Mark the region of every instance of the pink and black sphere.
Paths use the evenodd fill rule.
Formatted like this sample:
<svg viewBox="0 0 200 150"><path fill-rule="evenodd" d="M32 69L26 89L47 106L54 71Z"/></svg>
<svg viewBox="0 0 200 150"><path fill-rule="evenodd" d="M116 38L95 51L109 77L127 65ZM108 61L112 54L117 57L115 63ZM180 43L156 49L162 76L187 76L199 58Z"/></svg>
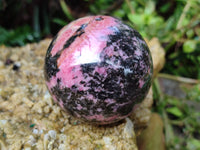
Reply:
<svg viewBox="0 0 200 150"><path fill-rule="evenodd" d="M138 32L121 21L115 18L108 16L88 16L74 21L62 28L52 41L48 49L46 54L44 71L47 86L55 102L56 102L65 110L70 114L87 122L98 124L108 124L116 122L123 119L131 114L137 104L142 102L145 97L146 96L151 84L153 70L151 54L146 43Z"/></svg>

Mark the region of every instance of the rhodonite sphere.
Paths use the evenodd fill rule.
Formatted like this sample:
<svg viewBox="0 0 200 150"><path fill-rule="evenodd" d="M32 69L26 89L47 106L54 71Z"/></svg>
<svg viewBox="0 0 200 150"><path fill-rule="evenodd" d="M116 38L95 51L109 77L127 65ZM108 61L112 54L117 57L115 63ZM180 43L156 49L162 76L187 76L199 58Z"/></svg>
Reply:
<svg viewBox="0 0 200 150"><path fill-rule="evenodd" d="M118 19L108 16L88 16L74 21L63 27L53 39L46 53L44 70L46 82L46 84L55 102L56 102L65 110L70 114L74 116L90 123L101 124L108 124L116 122L126 117L131 114L137 104L141 102L146 96L151 84L153 68L152 67L152 60L150 52L146 43L138 32Z"/></svg>

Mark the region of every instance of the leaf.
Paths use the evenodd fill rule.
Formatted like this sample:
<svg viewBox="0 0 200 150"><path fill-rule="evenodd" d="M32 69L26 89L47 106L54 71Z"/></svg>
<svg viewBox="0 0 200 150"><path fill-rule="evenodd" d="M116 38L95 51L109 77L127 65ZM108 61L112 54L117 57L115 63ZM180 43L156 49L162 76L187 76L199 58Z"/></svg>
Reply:
<svg viewBox="0 0 200 150"><path fill-rule="evenodd" d="M191 149L195 150L200 149L200 140L194 139L190 139L192 140L188 141L187 146L187 148L193 150Z"/></svg>
<svg viewBox="0 0 200 150"><path fill-rule="evenodd" d="M183 115L183 114L179 108L175 107L169 107L171 108L167 108L166 111L171 114L178 117L182 117Z"/></svg>
<svg viewBox="0 0 200 150"><path fill-rule="evenodd" d="M53 21L53 22L58 24L62 26L64 26L68 23L66 21L58 18L54 18Z"/></svg>
<svg viewBox="0 0 200 150"><path fill-rule="evenodd" d="M60 4L62 9L66 16L69 20L74 20L73 16L71 14L69 7L67 5L64 0L60 0Z"/></svg>
<svg viewBox="0 0 200 150"><path fill-rule="evenodd" d="M192 40L190 40L186 41L183 45L183 52L186 53L191 53L195 51L196 46L196 42Z"/></svg>
<svg viewBox="0 0 200 150"><path fill-rule="evenodd" d="M186 34L188 38L192 38L194 36L194 32L193 29L189 29L186 33Z"/></svg>
<svg viewBox="0 0 200 150"><path fill-rule="evenodd" d="M162 7L161 5L160 11L163 13L166 13L169 9L171 5L171 3L170 2L166 2L166 5L165 3Z"/></svg>
<svg viewBox="0 0 200 150"><path fill-rule="evenodd" d="M125 14L124 10L118 10L113 12L113 16L120 18L124 17L125 15Z"/></svg>
<svg viewBox="0 0 200 150"><path fill-rule="evenodd" d="M153 13L155 9L155 5L154 1L148 1L146 4L146 5L144 13L149 15Z"/></svg>
<svg viewBox="0 0 200 150"><path fill-rule="evenodd" d="M128 14L128 19L133 23L137 25L141 25L144 24L143 17L143 15L141 14L130 14L132 13Z"/></svg>

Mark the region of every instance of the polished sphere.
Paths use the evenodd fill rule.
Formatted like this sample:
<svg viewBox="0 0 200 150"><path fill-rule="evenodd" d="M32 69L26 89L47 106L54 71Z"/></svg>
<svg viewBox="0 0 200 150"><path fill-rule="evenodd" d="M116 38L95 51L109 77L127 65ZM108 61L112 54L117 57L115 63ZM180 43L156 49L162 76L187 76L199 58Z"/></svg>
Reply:
<svg viewBox="0 0 200 150"><path fill-rule="evenodd" d="M116 122L126 117L131 114L137 104L141 102L146 96L151 84L153 68L151 55L147 45L139 33L135 30L118 19L108 16L88 16L74 21L62 28L52 41L48 49L46 54L44 71L45 73L46 84L55 102L56 102L65 110L70 114L89 123L102 124L108 124Z"/></svg>

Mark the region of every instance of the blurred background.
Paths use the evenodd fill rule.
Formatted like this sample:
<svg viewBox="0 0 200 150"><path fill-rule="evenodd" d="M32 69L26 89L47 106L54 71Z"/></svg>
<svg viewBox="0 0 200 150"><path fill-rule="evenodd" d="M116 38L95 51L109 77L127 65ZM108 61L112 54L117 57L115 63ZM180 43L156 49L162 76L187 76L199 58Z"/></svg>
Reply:
<svg viewBox="0 0 200 150"><path fill-rule="evenodd" d="M166 145L168 149L179 149L183 150L188 149L200 150L200 115L199 111L200 107L200 6L200 0L0 0L0 45L12 46L22 46L28 43L38 42L46 38L51 38L65 25L75 19L88 15L110 15L119 18L140 32L144 38L150 40L155 37L158 38L160 43L165 50L166 56L166 62L164 67L161 72L155 80L153 84L154 96L154 106L153 111L159 113L163 120Z"/></svg>

